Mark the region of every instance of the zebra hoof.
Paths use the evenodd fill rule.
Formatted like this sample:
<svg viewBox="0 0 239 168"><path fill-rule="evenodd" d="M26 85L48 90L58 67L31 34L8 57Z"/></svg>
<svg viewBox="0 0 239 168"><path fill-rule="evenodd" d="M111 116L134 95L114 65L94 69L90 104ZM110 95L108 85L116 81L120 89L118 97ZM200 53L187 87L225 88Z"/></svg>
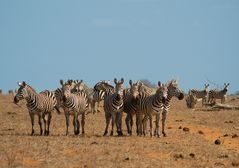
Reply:
<svg viewBox="0 0 239 168"><path fill-rule="evenodd" d="M106 132L102 135L105 136L107 135L107 132Z"/></svg>
<svg viewBox="0 0 239 168"><path fill-rule="evenodd" d="M112 130L110 136L113 136L113 132Z"/></svg>
<svg viewBox="0 0 239 168"><path fill-rule="evenodd" d="M75 136L76 135L80 134L79 133L78 129L77 131L74 131Z"/></svg>
<svg viewBox="0 0 239 168"><path fill-rule="evenodd" d="M164 132L162 132L163 136L166 137L166 133Z"/></svg>
<svg viewBox="0 0 239 168"><path fill-rule="evenodd" d="M47 136L49 135L49 131L45 131L44 135Z"/></svg>
<svg viewBox="0 0 239 168"><path fill-rule="evenodd" d="M123 135L122 131L118 131L118 136L123 136Z"/></svg>

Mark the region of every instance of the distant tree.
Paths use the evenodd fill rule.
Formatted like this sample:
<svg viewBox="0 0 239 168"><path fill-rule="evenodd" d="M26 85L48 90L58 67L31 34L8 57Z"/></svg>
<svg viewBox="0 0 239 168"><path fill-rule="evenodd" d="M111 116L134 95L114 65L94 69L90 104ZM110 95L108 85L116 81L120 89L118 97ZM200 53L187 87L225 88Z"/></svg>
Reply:
<svg viewBox="0 0 239 168"><path fill-rule="evenodd" d="M156 88L158 86L147 79L141 79L140 81L145 85L148 87L152 88Z"/></svg>
<svg viewBox="0 0 239 168"><path fill-rule="evenodd" d="M239 95L239 91L237 91L236 90L235 95Z"/></svg>

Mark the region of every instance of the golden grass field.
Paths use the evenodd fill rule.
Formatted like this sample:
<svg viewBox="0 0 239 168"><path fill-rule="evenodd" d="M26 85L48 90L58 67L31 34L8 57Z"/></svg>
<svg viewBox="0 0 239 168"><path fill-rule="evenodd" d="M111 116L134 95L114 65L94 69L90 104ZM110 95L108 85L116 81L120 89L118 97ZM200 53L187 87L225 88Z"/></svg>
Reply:
<svg viewBox="0 0 239 168"><path fill-rule="evenodd" d="M7 167L68 167L66 168L81 167L89 168L94 167L197 167L239 167L239 111L233 110L209 111L204 111L188 109L184 100L180 101L174 99L171 105L171 110L168 115L166 128L167 137L162 137L158 138L149 136L143 137L139 137L135 135L135 124L132 136L127 136L126 131L125 122L123 122L123 130L125 135L122 137L112 136L103 137L104 130L105 126L104 111L96 114L90 114L86 115L85 135L73 136L73 126L71 121L69 136L65 136L65 119L63 112L59 115L54 111L50 131L50 136L30 136L31 128L30 119L24 101L20 103L21 108L13 104L13 96L9 95L8 96L0 95L0 167L6 168ZM239 99L230 97L226 103L234 105L239 105ZM37 117L35 117L35 128L36 134L39 134L39 129L37 121ZM217 138L222 142L219 146L214 143ZM199 102L196 107L201 109L201 105ZM189 131L184 131L184 127L189 128Z"/></svg>

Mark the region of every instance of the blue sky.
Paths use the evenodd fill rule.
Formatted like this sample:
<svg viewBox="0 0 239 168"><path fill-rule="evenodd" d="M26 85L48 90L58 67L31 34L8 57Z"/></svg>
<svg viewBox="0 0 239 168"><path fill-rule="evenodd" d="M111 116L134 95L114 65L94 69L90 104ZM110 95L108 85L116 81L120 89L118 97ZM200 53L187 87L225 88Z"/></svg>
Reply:
<svg viewBox="0 0 239 168"><path fill-rule="evenodd" d="M89 0L85 1L75 0L68 1L54 0L43 0L39 1L27 0L0 0L0 87L5 92L9 89L17 88L17 81L24 80L39 91L46 89L54 89L60 86L59 79L83 79L87 85L92 86L100 80L106 79L113 81L114 76L118 78L124 77L128 84L128 80L147 79L156 84L158 80L165 82L173 78L178 78L181 87L185 92L190 88L201 88L210 80L211 88L215 88L217 83L221 88L224 82L230 82L230 93L239 90L238 66L239 60L239 0Z"/></svg>

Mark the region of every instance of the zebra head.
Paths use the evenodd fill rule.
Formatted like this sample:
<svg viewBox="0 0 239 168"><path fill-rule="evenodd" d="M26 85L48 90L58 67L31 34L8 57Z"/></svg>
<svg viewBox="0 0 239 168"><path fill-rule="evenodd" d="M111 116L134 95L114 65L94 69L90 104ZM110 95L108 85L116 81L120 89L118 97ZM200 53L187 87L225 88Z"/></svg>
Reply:
<svg viewBox="0 0 239 168"><path fill-rule="evenodd" d="M156 95L160 97L160 99L164 100L163 101L163 102L167 99L168 93L168 89L167 85L163 84L159 81L158 80L158 85L159 87L156 92Z"/></svg>
<svg viewBox="0 0 239 168"><path fill-rule="evenodd" d="M176 80L172 80L167 84L168 92L168 96L172 97L174 96L178 98L180 100L182 100L184 98L184 94L183 91L180 90L178 84Z"/></svg>
<svg viewBox="0 0 239 168"><path fill-rule="evenodd" d="M14 98L14 103L17 104L20 100L25 99L28 97L28 90L29 88L33 91L35 92L35 90L31 88L31 87L27 85L25 81L21 82L23 83L18 82L19 87L20 86L18 90L17 91L17 92Z"/></svg>
<svg viewBox="0 0 239 168"><path fill-rule="evenodd" d="M224 83L224 89L222 89L226 92L227 92L229 87L230 83Z"/></svg>
<svg viewBox="0 0 239 168"><path fill-rule="evenodd" d="M204 84L205 87L204 90L207 94L209 91L209 84Z"/></svg>
<svg viewBox="0 0 239 168"><path fill-rule="evenodd" d="M139 89L142 84L142 83L138 81L135 83L134 84L132 80L129 80L130 88L130 94L134 99L138 99L137 98L139 95Z"/></svg>
<svg viewBox="0 0 239 168"><path fill-rule="evenodd" d="M115 93L116 93L118 97L122 98L123 96L123 86L124 80L122 77L121 80L117 81L116 77L114 80L115 86L116 84L115 89Z"/></svg>
<svg viewBox="0 0 239 168"><path fill-rule="evenodd" d="M71 95L72 85L72 81L67 80L69 81L66 83L65 84L63 80L60 80L60 85L61 83L62 88L61 88L63 92L63 101L64 101Z"/></svg>
<svg viewBox="0 0 239 168"><path fill-rule="evenodd" d="M80 80L74 80L69 84L72 86L72 90L70 91L74 92L78 92L83 90L84 89L84 85L83 80L78 81Z"/></svg>

